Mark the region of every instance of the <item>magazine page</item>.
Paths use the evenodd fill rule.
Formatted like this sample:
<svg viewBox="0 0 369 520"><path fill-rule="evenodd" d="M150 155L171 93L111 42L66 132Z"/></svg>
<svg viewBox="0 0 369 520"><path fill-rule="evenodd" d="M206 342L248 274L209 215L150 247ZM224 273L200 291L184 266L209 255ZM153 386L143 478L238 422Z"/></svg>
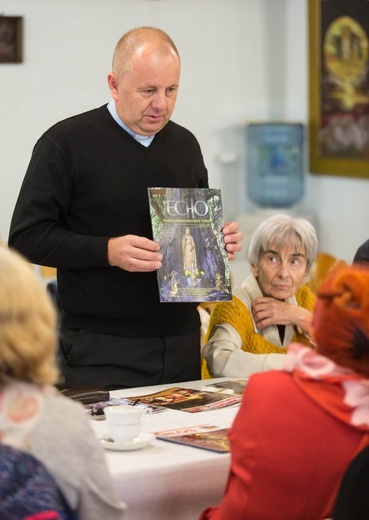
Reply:
<svg viewBox="0 0 369 520"><path fill-rule="evenodd" d="M163 256L162 266L157 272L160 302L187 302L226 301L232 299L229 264L221 230L224 224L221 195L220 189L164 188L154 187L148 189L151 221L153 233L153 239L160 244L160 251Z"/></svg>
<svg viewBox="0 0 369 520"><path fill-rule="evenodd" d="M236 380L231 380L216 382L203 386L203 390L210 392L218 392L230 395L242 397L248 381L248 379L240 379Z"/></svg>
<svg viewBox="0 0 369 520"><path fill-rule="evenodd" d="M227 434L228 434L229 428L222 428L218 426L206 424L187 428L155 432L158 439L184 445L192 446L198 448L214 451L221 453L228 453L230 450L230 446Z"/></svg>
<svg viewBox="0 0 369 520"><path fill-rule="evenodd" d="M238 396L230 396L225 394L194 389L178 387L173 387L156 393L128 398L126 398L136 403L149 405L154 407L158 406L171 409L193 413L226 407L240 403L242 397Z"/></svg>

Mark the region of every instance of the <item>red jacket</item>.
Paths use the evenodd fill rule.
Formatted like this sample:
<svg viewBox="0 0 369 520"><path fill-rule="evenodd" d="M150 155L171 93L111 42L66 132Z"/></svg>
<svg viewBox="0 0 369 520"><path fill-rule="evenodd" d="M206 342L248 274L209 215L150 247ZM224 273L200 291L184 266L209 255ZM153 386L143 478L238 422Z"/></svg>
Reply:
<svg viewBox="0 0 369 520"><path fill-rule="evenodd" d="M210 507L201 515L200 520L318 520L330 515L333 500L346 467L357 451L365 433L337 419L321 408L306 395L295 382L291 374L283 371L272 371L253 375L246 389L242 404L230 431L231 455L231 467L225 494L220 507Z"/></svg>

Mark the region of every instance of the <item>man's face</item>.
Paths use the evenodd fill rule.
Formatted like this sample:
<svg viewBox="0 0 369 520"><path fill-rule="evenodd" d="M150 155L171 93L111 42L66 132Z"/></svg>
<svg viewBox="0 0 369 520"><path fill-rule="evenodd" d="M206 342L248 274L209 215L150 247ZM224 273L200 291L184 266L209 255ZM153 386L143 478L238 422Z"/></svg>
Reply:
<svg viewBox="0 0 369 520"><path fill-rule="evenodd" d="M299 287L305 280L307 275L306 271L307 265L305 250L297 251L291 246L287 245L280 249L273 244L269 250L261 253L258 267L251 266L252 271L257 280L263 295L275 298L281 300L285 300L294 295Z"/></svg>
<svg viewBox="0 0 369 520"><path fill-rule="evenodd" d="M122 121L134 132L141 135L153 135L160 131L169 121L175 106L179 86L180 70L180 60L174 51L162 54L147 46L139 49L133 57L128 71L122 72L118 75L114 73L109 74L108 81L112 96L115 101L117 112Z"/></svg>

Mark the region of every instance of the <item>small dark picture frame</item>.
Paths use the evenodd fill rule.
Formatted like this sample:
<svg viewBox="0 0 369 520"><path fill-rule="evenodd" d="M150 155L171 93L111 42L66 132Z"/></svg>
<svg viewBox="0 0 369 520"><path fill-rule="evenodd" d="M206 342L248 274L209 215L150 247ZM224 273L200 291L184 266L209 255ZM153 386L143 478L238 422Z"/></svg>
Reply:
<svg viewBox="0 0 369 520"><path fill-rule="evenodd" d="M23 17L4 16L0 16L0 63L21 63L23 58L22 53L22 43L23 21Z"/></svg>

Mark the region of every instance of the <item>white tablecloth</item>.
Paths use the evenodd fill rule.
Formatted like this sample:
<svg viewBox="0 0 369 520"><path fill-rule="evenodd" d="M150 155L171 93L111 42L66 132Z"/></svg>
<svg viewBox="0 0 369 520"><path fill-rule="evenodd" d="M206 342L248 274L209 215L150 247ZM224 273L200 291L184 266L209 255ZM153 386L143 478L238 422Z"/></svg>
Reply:
<svg viewBox="0 0 369 520"><path fill-rule="evenodd" d="M107 462L120 498L128 504L127 520L196 520L207 506L218 504L223 496L229 468L230 455L214 452L155 439L151 444L142 449L134 451L106 451ZM144 425L144 431L155 432L176 428L208 424L221 427L230 427L238 410L238 405L221 409L195 413L167 409L163 412L151 415ZM211 380L138 388L111 392L111 397L135 396L152 393L175 386L199 388L211 382ZM97 434L106 433L105 421L92 420L93 427Z"/></svg>

